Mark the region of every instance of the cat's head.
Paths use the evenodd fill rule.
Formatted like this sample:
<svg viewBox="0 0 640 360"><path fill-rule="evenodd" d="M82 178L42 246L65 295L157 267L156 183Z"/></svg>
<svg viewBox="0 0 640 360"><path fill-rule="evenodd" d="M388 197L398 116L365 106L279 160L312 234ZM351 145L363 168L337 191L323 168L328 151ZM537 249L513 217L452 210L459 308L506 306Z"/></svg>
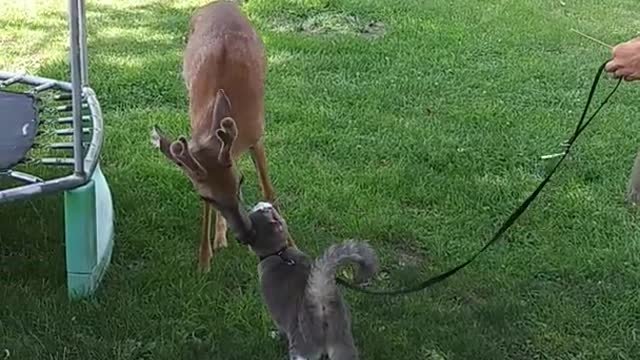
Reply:
<svg viewBox="0 0 640 360"><path fill-rule="evenodd" d="M255 234L254 240L250 246L257 256L262 256L276 252L283 248L286 244L288 236L288 229L285 221L272 204L265 202L260 202L250 211L249 218L252 224Z"/></svg>

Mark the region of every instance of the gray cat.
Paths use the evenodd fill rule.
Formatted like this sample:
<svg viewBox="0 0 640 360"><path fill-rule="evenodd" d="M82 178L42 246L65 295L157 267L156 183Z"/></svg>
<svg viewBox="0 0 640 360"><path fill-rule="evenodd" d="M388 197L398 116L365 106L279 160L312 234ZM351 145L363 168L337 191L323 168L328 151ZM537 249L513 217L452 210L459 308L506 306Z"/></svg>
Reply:
<svg viewBox="0 0 640 360"><path fill-rule="evenodd" d="M351 241L329 247L322 256L314 261L308 256L296 248L287 246L288 232L286 222L270 203L259 203L252 210L249 216L255 232L255 238L250 247L260 260L258 267L262 296L281 336L286 336L289 346L289 356L291 360L316 360L327 354L331 360L358 360L358 351L354 344L351 329L351 314L336 285L335 278L337 267L348 262L353 262L359 265L356 281L360 282L368 280L378 271L378 260L374 251L367 243Z"/></svg>

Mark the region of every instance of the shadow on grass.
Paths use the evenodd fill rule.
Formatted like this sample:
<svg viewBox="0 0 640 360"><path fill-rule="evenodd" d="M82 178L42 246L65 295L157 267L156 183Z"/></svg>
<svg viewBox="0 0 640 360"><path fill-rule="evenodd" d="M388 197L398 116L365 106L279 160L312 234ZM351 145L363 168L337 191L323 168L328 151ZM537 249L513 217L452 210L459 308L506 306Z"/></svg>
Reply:
<svg viewBox="0 0 640 360"><path fill-rule="evenodd" d="M186 103L180 73L180 55L191 9L180 9L158 3L125 9L91 4L88 9L90 79L102 105L107 129L106 145L103 151L103 163L107 168L108 175L110 146L120 145L109 140L110 132L119 130L111 119L110 110L116 109L123 110L134 107L170 106L186 111ZM66 286L65 269L63 198L60 194L13 203L0 207L0 279L4 279L13 286L37 287L43 294ZM17 29L21 26L43 34L36 46L45 45L68 31L66 27L66 13L48 12L47 17L18 23L0 18L0 29ZM37 76L66 80L70 79L67 55L42 65L37 70ZM109 181L116 199L121 198L120 191L126 184ZM134 29L144 34L153 35L150 39L135 34Z"/></svg>
<svg viewBox="0 0 640 360"><path fill-rule="evenodd" d="M0 283L13 283L20 286L40 288L47 285L57 287L65 283L64 270L64 236L62 196L53 195L32 200L10 203L0 208L0 218L2 222L0 236L0 275Z"/></svg>
<svg viewBox="0 0 640 360"><path fill-rule="evenodd" d="M512 293L506 295L508 289L500 289L498 282L490 281L480 284L468 284L456 279L423 292L400 297L370 297L352 294L345 290L354 313L354 333L364 358L392 359L399 353L415 354L415 358L426 359L447 359L451 358L476 359L532 358L536 351L524 345L531 336L526 324L521 320L527 317L528 308L526 304L515 300L524 294ZM520 357L512 357L515 353Z"/></svg>

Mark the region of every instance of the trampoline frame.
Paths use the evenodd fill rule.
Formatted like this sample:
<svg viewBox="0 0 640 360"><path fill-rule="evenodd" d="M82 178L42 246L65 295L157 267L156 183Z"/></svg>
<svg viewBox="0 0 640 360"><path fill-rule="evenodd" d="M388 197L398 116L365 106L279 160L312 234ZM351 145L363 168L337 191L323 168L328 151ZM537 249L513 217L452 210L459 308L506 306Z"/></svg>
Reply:
<svg viewBox="0 0 640 360"><path fill-rule="evenodd" d="M0 71L0 89L16 83L33 86L32 93L35 95L49 90L56 89L71 93L73 141L73 174L60 178L42 181L37 177L32 175L10 170L4 175L29 183L21 186L0 190L0 203L27 198L40 194L45 194L72 189L86 184L91 178L98 164L98 158L103 144L103 122L101 109L94 91L89 87L88 74L86 35L86 14L84 0L69 0L69 14L71 83L51 79L8 72ZM82 107L83 98L87 103L91 114L92 126L92 136L87 153L83 159L83 130Z"/></svg>
<svg viewBox="0 0 640 360"><path fill-rule="evenodd" d="M85 155L83 139L83 118L81 106L74 105L73 84L45 78L0 71L0 89L11 84L18 83L33 86L31 93L35 95L50 90L59 90L71 93L72 99L72 127L73 161L74 173L64 177L47 180L42 180L37 176L13 170L8 170L4 173L0 173L0 176L7 176L26 183L21 186L0 190L0 203L29 198L35 195L57 192L72 189L85 184L91 179L98 164L103 142L103 121L101 109L95 93L89 86L82 86L80 98L86 101L90 113L92 137ZM63 164L65 159L48 158L43 160L43 164ZM80 107L80 111L74 110Z"/></svg>
<svg viewBox="0 0 640 360"><path fill-rule="evenodd" d="M54 89L70 95L71 104L63 107L67 110L71 110L71 118L58 119L58 123L71 122L71 128L59 130L61 135L72 135L72 143L62 143L62 147L73 149L73 159L57 158L42 159L42 164L53 165L73 165L73 174L47 180L43 180L33 175L9 169L0 174L21 181L21 185L0 190L0 204L12 201L31 198L39 195L64 192L65 215L65 245L68 293L70 298L82 298L94 294L109 264L112 252L114 229L114 216L112 199L108 184L100 169L99 160L104 138L103 123L101 108L95 93L89 85L86 26L85 0L69 0L68 22L69 26L71 82L67 82L34 76L0 71L0 89L15 84L29 85L34 96ZM91 123L91 138L85 151L83 120L89 118ZM83 104L87 105L89 116L83 115ZM68 95L61 97L63 101L69 101Z"/></svg>

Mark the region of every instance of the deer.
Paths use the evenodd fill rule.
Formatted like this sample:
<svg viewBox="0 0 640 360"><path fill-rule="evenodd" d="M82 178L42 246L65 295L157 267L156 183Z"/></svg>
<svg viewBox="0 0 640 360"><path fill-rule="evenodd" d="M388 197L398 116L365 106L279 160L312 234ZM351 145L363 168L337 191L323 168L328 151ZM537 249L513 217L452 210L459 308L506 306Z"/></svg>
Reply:
<svg viewBox="0 0 640 360"><path fill-rule="evenodd" d="M256 169L262 195L266 201L275 201L275 193L269 177L264 139L265 125L264 97L266 70L266 56L263 42L239 7L235 3L222 0L205 5L195 11L190 20L187 42L183 57L183 79L188 93L191 140L182 135L172 142L156 124L151 131L152 142L166 158L177 165L192 183L203 204L201 238L198 257L198 270L203 273L209 272L211 260L216 250L227 247L227 226L231 229L240 244L249 244L254 234L247 212L242 206L241 189L243 178L235 164L244 153L249 152ZM215 210L215 235L211 244L212 214ZM287 241L293 246L293 239Z"/></svg>

